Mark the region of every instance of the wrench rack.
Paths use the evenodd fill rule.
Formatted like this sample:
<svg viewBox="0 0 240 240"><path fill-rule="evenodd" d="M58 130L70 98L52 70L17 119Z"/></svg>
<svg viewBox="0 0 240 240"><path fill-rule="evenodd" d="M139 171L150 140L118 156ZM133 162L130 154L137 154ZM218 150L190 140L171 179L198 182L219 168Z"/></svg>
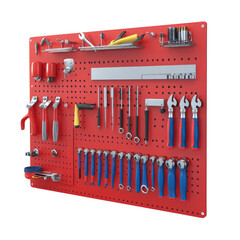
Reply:
<svg viewBox="0 0 240 240"><path fill-rule="evenodd" d="M30 54L30 99L34 96L38 96L38 102L33 109L33 114L37 129L37 135L30 137L31 149L38 149L39 155L30 159L30 166L40 166L43 170L60 174L61 180L57 182L40 178L30 179L32 187L72 194L133 205L183 214L199 217L206 217L206 157L207 77L207 24L203 22L193 23L126 29L128 35L154 32L156 37L146 34L141 42L141 48L100 51L80 51L57 53L50 53L41 51L53 48L60 48L60 44L56 39L67 39L76 42L76 47L90 47L78 38L78 34L71 34L47 36L48 41L52 42L51 47L46 44L38 47L38 54L35 53L35 44L41 42L42 37L32 37L29 42ZM84 154L82 154L82 179L78 175L78 148L124 152L129 152L158 157L163 156L167 159L173 157L179 159L184 157L189 160L188 170L187 201L180 200L179 178L180 170L176 168L176 198L169 198L167 184L167 170L164 166L165 180L164 197L159 197L157 177L158 167L155 161L155 191L151 193L151 161L147 162L147 170L149 190L148 194L136 193L135 188L135 178L136 162L132 158L132 192L126 190L128 178L128 165L125 157L123 161L123 183L125 187L122 191L118 188L119 180L119 158L116 159L115 189L111 189L111 177L112 159L109 155L109 183L107 187L104 186L104 169L105 159L102 154L102 173L101 186L97 187L98 157L95 153L95 185L90 185L91 154L88 159L89 169L88 182L84 184ZM138 80L101 80L95 81L91 80L91 68L172 65L189 65L190 63L196 65L196 79ZM186 109L187 133L186 150L179 149L179 121L180 115L179 102L184 94L190 102L196 93L204 105L198 111L200 131L199 149L195 151L191 149L191 125L192 111L191 106ZM166 35L170 26L179 27L184 25L189 28L193 37L194 45L189 47L166 48L161 46L159 39L160 32ZM41 131L42 112L39 105L45 95L54 103L57 96L61 98L58 110L59 132L58 142L54 142L52 135L53 108L52 103L48 109L47 128L48 140L43 142ZM126 139L128 110L128 89L131 85L131 109L133 138L135 134L136 98L136 86L139 86L139 136L142 141L138 144ZM168 118L167 101L172 93L179 104L174 108L175 132L174 148L167 148L167 122ZM146 98L158 98L165 99L165 113L160 113L160 107L149 107L149 139L147 147L144 143L145 129L144 117L145 103ZM97 105L92 111L79 110L80 122L80 128L74 128L74 109L75 103L86 103L97 104L98 96L98 87L100 87L100 113L101 129L97 128ZM85 33L87 39L96 46L100 45L100 34L104 33L103 45L107 45L124 30L110 30ZM36 81L31 75L31 62L43 62L43 75L41 81ZM45 73L45 63L57 63L57 75L53 82L48 82ZM123 87L123 116L124 135L118 132L119 127L120 87ZM104 125L103 88L108 86L107 129ZM64 78L64 59L74 58L74 70ZM114 131L111 125L111 108L110 89L111 85L115 88L114 109ZM57 149L57 156L53 157L51 153L53 149ZM141 165L141 178L142 176L142 163Z"/></svg>

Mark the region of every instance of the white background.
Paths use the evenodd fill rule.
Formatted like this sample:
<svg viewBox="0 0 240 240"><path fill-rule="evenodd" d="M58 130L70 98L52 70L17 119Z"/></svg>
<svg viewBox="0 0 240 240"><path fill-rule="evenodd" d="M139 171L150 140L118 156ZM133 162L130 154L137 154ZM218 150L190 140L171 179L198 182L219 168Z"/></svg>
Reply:
<svg viewBox="0 0 240 240"><path fill-rule="evenodd" d="M207 1L203 0L199 1L159 1L137 1L133 0L123 1L109 1L103 0L79 1L29 1L2 1L0 8L0 92L1 123L0 128L1 143L0 186L0 239L80 239L163 239L199 239L218 238L239 239L239 161L239 113L240 105L239 82L240 57L239 50L240 33L238 1ZM100 30L193 22L196 21L208 21L208 216L203 219L108 202L31 188L28 181L23 177L23 168L29 164L29 159L24 156L25 151L29 149L29 130L20 132L20 120L26 112L25 106L29 99L28 78L28 41L30 36L37 36Z"/></svg>

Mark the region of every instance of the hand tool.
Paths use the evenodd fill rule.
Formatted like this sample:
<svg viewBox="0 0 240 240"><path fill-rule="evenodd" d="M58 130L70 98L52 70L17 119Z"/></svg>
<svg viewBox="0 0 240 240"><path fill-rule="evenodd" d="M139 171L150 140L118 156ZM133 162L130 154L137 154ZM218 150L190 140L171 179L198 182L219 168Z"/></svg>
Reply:
<svg viewBox="0 0 240 240"><path fill-rule="evenodd" d="M148 145L149 133L149 111L147 106L146 105L145 112L145 136L144 141L145 139L145 145L147 146Z"/></svg>
<svg viewBox="0 0 240 240"><path fill-rule="evenodd" d="M92 47L95 52L96 52L96 49L94 45L88 40L87 39L85 36L86 35L82 32L80 32L79 37L79 39L87 43L88 45Z"/></svg>
<svg viewBox="0 0 240 240"><path fill-rule="evenodd" d="M57 110L59 106L60 102L60 97L55 97L55 103L53 105L53 141L56 142L58 141L59 131L58 115L58 111Z"/></svg>
<svg viewBox="0 0 240 240"><path fill-rule="evenodd" d="M88 171L88 157L89 149L85 148L87 149L84 149L85 159L85 174L84 179L85 183L87 183Z"/></svg>
<svg viewBox="0 0 240 240"><path fill-rule="evenodd" d="M35 157L39 156L39 151L36 147L33 151L27 152L25 154L26 156Z"/></svg>
<svg viewBox="0 0 240 240"><path fill-rule="evenodd" d="M78 154L78 163L79 175L79 179L81 179L81 153L83 149L82 148L78 148L77 152Z"/></svg>
<svg viewBox="0 0 240 240"><path fill-rule="evenodd" d="M61 43L61 47L63 47L64 41L65 40L59 39L56 40L59 41Z"/></svg>
<svg viewBox="0 0 240 240"><path fill-rule="evenodd" d="M64 42L66 43L64 44L72 44L72 45L77 43L66 39Z"/></svg>
<svg viewBox="0 0 240 240"><path fill-rule="evenodd" d="M159 193L159 197L163 197L164 195L164 184L165 180L164 173L164 167L165 159L164 157L160 157L157 159L158 171L158 181Z"/></svg>
<svg viewBox="0 0 240 240"><path fill-rule="evenodd" d="M145 34L143 34L139 36L138 34L134 34L130 36L122 38L123 36L126 32L127 31L123 31L118 37L117 40L112 40L109 45L114 45L125 44L134 43L138 42L142 40Z"/></svg>
<svg viewBox="0 0 240 240"><path fill-rule="evenodd" d="M35 44L35 54L38 55L38 53L39 43L37 41Z"/></svg>
<svg viewBox="0 0 240 240"><path fill-rule="evenodd" d="M116 167L116 155L117 155L116 151L113 151L109 154L111 154L113 162L112 165L112 169L111 176L112 186L111 186L113 190L114 186L115 175Z"/></svg>
<svg viewBox="0 0 240 240"><path fill-rule="evenodd" d="M71 73L73 71L74 65L74 60L72 59L64 59L64 67L65 67L63 71L64 73L64 78L66 78L67 74Z"/></svg>
<svg viewBox="0 0 240 240"><path fill-rule="evenodd" d="M51 101L50 99L49 101L47 96L45 96L43 97L43 101L39 106L42 110L42 140L46 141L48 139L47 130L47 109L51 103Z"/></svg>
<svg viewBox="0 0 240 240"><path fill-rule="evenodd" d="M108 159L109 151L105 150L103 153L103 154L105 157L105 187L109 186L108 185Z"/></svg>
<svg viewBox="0 0 240 240"><path fill-rule="evenodd" d="M140 142L139 133L139 90L137 85L136 90L136 136L134 138L134 142L138 144Z"/></svg>
<svg viewBox="0 0 240 240"><path fill-rule="evenodd" d="M145 32L148 34L153 37L155 37L157 35L153 32Z"/></svg>
<svg viewBox="0 0 240 240"><path fill-rule="evenodd" d="M58 156L56 155L58 154L56 149L52 149L51 151L51 155L54 157Z"/></svg>
<svg viewBox="0 0 240 240"><path fill-rule="evenodd" d="M180 186L181 198L179 199L186 201L187 199L186 194L187 196L187 170L189 161L187 159L183 158L184 159L180 159L177 163L178 168L179 166L180 172Z"/></svg>
<svg viewBox="0 0 240 240"><path fill-rule="evenodd" d="M168 114L167 131L167 145L169 148L173 148L174 144L174 123L173 110L173 106L177 106L177 100L175 99L173 94L171 94L167 102L168 108Z"/></svg>
<svg viewBox="0 0 240 240"><path fill-rule="evenodd" d="M99 150L96 152L98 156L98 188L101 184L101 180L102 166L101 156L102 152L103 151Z"/></svg>
<svg viewBox="0 0 240 240"><path fill-rule="evenodd" d="M171 158L166 161L165 160L165 164L168 170L168 186L169 194L169 198L176 198L176 176L175 172L176 168L176 160L175 158Z"/></svg>
<svg viewBox="0 0 240 240"><path fill-rule="evenodd" d="M124 133L123 124L123 89L121 86L120 91L120 99L121 103L120 112L120 124L119 133L122 134Z"/></svg>
<svg viewBox="0 0 240 240"><path fill-rule="evenodd" d="M131 88L129 85L128 92L128 99L129 103L127 104L129 104L128 117L128 131L126 135L127 140L128 139L132 139L131 126Z"/></svg>
<svg viewBox="0 0 240 240"><path fill-rule="evenodd" d="M28 109L28 113L21 119L21 130L24 130L25 128L25 122L29 117L30 121L30 134L31 136L35 136L37 133L36 124L34 118L34 113L32 107L37 103L38 99L38 97L37 96L33 96L30 103L26 105L27 109Z"/></svg>
<svg viewBox="0 0 240 240"><path fill-rule="evenodd" d="M135 178L136 177L135 181L135 185L136 191L138 194L140 191L141 177L140 166L140 162L141 158L140 154L136 154L135 153L134 158L136 162L136 174Z"/></svg>
<svg viewBox="0 0 240 240"><path fill-rule="evenodd" d="M120 178L119 189L121 189L121 191L124 187L123 182L123 159L125 154L123 152L119 152L121 153L118 153L118 156L120 160Z"/></svg>
<svg viewBox="0 0 240 240"><path fill-rule="evenodd" d="M195 94L191 101L192 113L192 142L191 146L193 150L195 150L199 149L199 126L198 111L198 107L201 107L202 105L201 99L197 98L197 94Z"/></svg>
<svg viewBox="0 0 240 240"><path fill-rule="evenodd" d="M45 37L43 38L42 39L40 45L43 46L45 42L46 42L48 46L51 46L52 44L52 42L47 40Z"/></svg>
<svg viewBox="0 0 240 240"><path fill-rule="evenodd" d="M141 155L141 160L143 164L143 173L142 182L141 189L142 193L147 194L149 190L147 176L147 166L148 156L146 155L142 156Z"/></svg>
<svg viewBox="0 0 240 240"><path fill-rule="evenodd" d="M75 108L74 119L74 127L77 128L79 127L79 122L80 124L79 117L79 110L93 110L95 106L95 104L83 104L79 103L81 104L75 104Z"/></svg>
<svg viewBox="0 0 240 240"><path fill-rule="evenodd" d="M91 80L104 80L108 81L123 80L157 80L180 79L196 79L196 64L191 64L187 65L168 65L146 66L123 67L105 67L91 68Z"/></svg>
<svg viewBox="0 0 240 240"><path fill-rule="evenodd" d="M100 129L100 89L98 86L98 107L97 120L98 129Z"/></svg>
<svg viewBox="0 0 240 240"><path fill-rule="evenodd" d="M107 104L108 106L107 99L107 87L104 87L104 105L105 119L105 127L106 129L107 121Z"/></svg>
<svg viewBox="0 0 240 240"><path fill-rule="evenodd" d="M126 189L129 191L131 191L132 187L131 186L131 165L132 153L128 153L125 155L128 162L128 185Z"/></svg>
<svg viewBox="0 0 240 240"><path fill-rule="evenodd" d="M181 100L179 106L180 104L180 126L179 131L180 129L179 135L180 139L179 146L180 149L185 149L186 147L186 139L187 135L186 128L186 109L184 108L189 107L189 101L187 100L185 95L184 95Z"/></svg>
<svg viewBox="0 0 240 240"><path fill-rule="evenodd" d="M111 97L112 111L112 131L114 128L114 87L111 87Z"/></svg>
<svg viewBox="0 0 240 240"><path fill-rule="evenodd" d="M90 185L94 185L94 181L95 171L95 151L96 150L92 149L90 151L92 159L91 160L91 181Z"/></svg>
<svg viewBox="0 0 240 240"><path fill-rule="evenodd" d="M47 82L53 82L55 77L56 77L57 73L57 67L56 63L46 63L46 72Z"/></svg>
<svg viewBox="0 0 240 240"><path fill-rule="evenodd" d="M24 170L25 178L30 179L36 178L35 177L35 173L42 172L42 167L38 166L28 166L30 167L25 167Z"/></svg>
<svg viewBox="0 0 240 240"><path fill-rule="evenodd" d="M101 46L103 45L104 33L102 33L100 34Z"/></svg>
<svg viewBox="0 0 240 240"><path fill-rule="evenodd" d="M151 166L152 164L151 170L152 184L151 191L154 192L155 190L155 174L154 163L156 159L156 156L152 156L148 159L151 161Z"/></svg>
<svg viewBox="0 0 240 240"><path fill-rule="evenodd" d="M44 171L40 171L42 172L36 172L32 178L44 178L42 179L46 180L51 178L53 182L57 182L61 180L61 175L57 173L55 173Z"/></svg>
<svg viewBox="0 0 240 240"><path fill-rule="evenodd" d="M31 67L31 75L35 80L40 81L41 81L42 77L43 67L41 62L32 62Z"/></svg>

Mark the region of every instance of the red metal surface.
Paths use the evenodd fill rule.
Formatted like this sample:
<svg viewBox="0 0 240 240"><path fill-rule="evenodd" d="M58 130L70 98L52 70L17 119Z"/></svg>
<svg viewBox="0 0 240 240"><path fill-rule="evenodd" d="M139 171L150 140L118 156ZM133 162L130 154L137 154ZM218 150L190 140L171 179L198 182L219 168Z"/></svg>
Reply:
<svg viewBox="0 0 240 240"><path fill-rule="evenodd" d="M32 179L30 183L33 187L73 194L133 205L200 217L206 217L206 131L207 97L206 92L207 74L207 26L205 22L127 29L127 35L138 33L154 32L158 35L154 38L147 34L141 43L145 47L142 49L89 52L57 53L53 54L41 52L49 46L39 47L39 54L35 56L35 42L41 42L42 37L36 37L30 38L30 67L32 62L43 62L43 76L40 82L36 81L30 76L30 97L38 96L38 103L35 107L35 118L37 129L37 136L31 136L31 149L39 148L39 156L31 159L31 165L41 166L44 171L49 171L61 174L61 182L45 181L41 179ZM97 187L97 156L95 156L95 185L90 185L90 171L89 171L88 182L84 185L84 155L82 155L82 179L78 179L78 156L77 151L78 147L91 149L112 150L152 155L179 158L185 157L189 159L188 176L188 186L187 201L180 201L179 177L180 171L176 168L177 184L177 199L168 199L167 178L167 171L165 167L165 182L164 197L160 198L158 194L157 179L155 179L156 191L145 194L135 192L135 174L136 162L132 161L132 184L133 190L130 192L126 190L127 182L127 160L124 158L124 183L125 187L122 191L117 187L119 183L119 158L116 162L116 173L114 190L109 184L107 188L104 187L104 157L102 157L102 179L101 186ZM168 113L160 114L160 108L149 108L149 144L145 147L144 140L144 118L145 98L162 98L166 100L173 92L178 103L184 94L190 101L196 92L203 103L198 113L200 125L200 148L196 151L191 150L191 120L192 116L191 107L187 108L186 116L187 120L187 149L179 149L179 141L180 111L179 106L174 108L175 132L174 148L167 148L167 121ZM196 64L197 80L149 80L127 81L91 81L91 67L149 66L160 65L179 65L182 64ZM139 86L139 134L141 141L137 146L132 140L127 140L125 136L118 133L119 123L119 92L121 85L124 90L123 100L124 108L124 129L127 130L127 87L132 86L132 132L135 133L136 95L136 86ZM166 35L169 26L184 26L188 26L193 36L195 43L194 47L178 48L160 48L159 35L162 31ZM48 109L48 141L42 141L41 134L41 111L39 105L44 95L54 102L56 96L61 96L61 102L58 110L59 132L59 139L57 143L53 143L52 134L53 112L52 104ZM80 128L73 128L74 108L74 103L97 103L97 91L99 85L101 90L100 98L101 108L101 129L97 128L97 109L90 111L80 110ZM111 86L115 86L115 119L114 128L112 132L111 119L110 91L108 95L108 105L107 112L108 120L106 130L104 126L103 86L108 86L108 92ZM118 36L122 30L101 31L85 33L86 37L95 45L100 45L100 33L104 33L103 45L107 44ZM48 40L53 42L51 48L57 48L61 45L56 39L66 39L77 42L77 46L81 46L83 42L78 39L78 34L67 34L63 35L47 36ZM57 75L52 83L47 82L46 67L47 62L57 63ZM73 58L75 62L74 71L65 78L63 72L64 66L63 61L67 58ZM151 187L151 163L148 161L148 182ZM56 158L51 155L51 149L55 149L59 152ZM111 174L112 158L109 156L109 177ZM155 176L157 176L157 165L155 165ZM89 170L90 170L91 157L89 155Z"/></svg>

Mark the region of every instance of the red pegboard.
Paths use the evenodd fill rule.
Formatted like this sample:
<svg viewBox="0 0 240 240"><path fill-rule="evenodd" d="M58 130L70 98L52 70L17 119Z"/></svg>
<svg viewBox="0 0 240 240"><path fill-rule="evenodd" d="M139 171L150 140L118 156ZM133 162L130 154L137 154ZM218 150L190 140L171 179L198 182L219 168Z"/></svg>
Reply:
<svg viewBox="0 0 240 240"><path fill-rule="evenodd" d="M144 47L140 49L111 50L107 51L59 53L52 54L41 51L47 48L46 44L40 46L38 55L35 54L35 42L41 43L42 37L30 37L30 69L32 61L45 63L50 62L57 63L57 76L52 83L47 82L45 74L40 82L32 78L30 71L30 99L34 96L38 96L38 103L34 107L34 117L37 127L37 136L31 136L31 150L35 148L39 149L39 157L31 157L31 166L41 166L44 171L49 171L61 174L61 182L46 181L40 178L30 180L33 187L62 192L111 201L200 217L206 217L206 152L207 82L207 24L204 22L137 28L84 33L95 46L100 44L99 33L104 33L103 45L109 44L111 40L116 39L120 32L126 30L128 35L150 32L156 33L156 38L146 34L141 43ZM98 158L95 154L95 185L90 185L91 158L89 154L89 180L85 185L84 178L78 179L78 155L77 151L78 147L99 150L119 151L145 154L153 156L175 157L179 159L183 157L189 159L187 201L180 201L179 178L179 168L176 169L176 190L177 198L173 199L168 198L167 179L167 171L165 167L165 180L164 197L160 198L158 194L157 181L157 166L155 162L155 181L156 191L145 194L135 192L135 174L136 162L132 160L132 191L118 189L119 179L119 159L117 158L116 167L115 186L113 190L110 183L105 189L104 184L104 156L102 156L102 179L101 186L97 187ZM168 112L160 114L160 108L149 108L150 113L149 144L145 147L144 140L144 120L145 98L164 98L166 103L172 92L179 103L184 94L190 102L195 93L202 100L203 106L199 108L200 136L200 149L194 152L191 148L191 125L192 111L191 107L187 108L186 116L187 120L187 147L184 151L178 148L179 136L179 124L180 112L179 105L174 108L175 130L175 146L171 149L167 148L167 124ZM178 80L97 81L91 81L91 68L102 67L145 66L168 65L183 65L186 64L196 64L196 79ZM127 130L127 118L128 104L127 97L128 85L132 90L132 104L131 108L132 122L132 132L135 133L136 98L136 86L139 86L139 134L141 141L138 145L132 140L127 140L125 136L118 133L119 123L119 113L120 103L119 96L120 86L124 91L123 99L124 109L124 129ZM195 43L193 47L171 48L160 47L159 35L162 31L166 35L169 26L187 26L191 32ZM53 110L52 103L48 109L48 140L43 142L41 134L41 110L38 105L42 102L43 96L48 96L49 100L55 101L56 96L62 97L58 112L59 126L59 139L57 143L52 141ZM100 131L97 126L97 109L90 111L80 111L80 128L73 128L74 112L75 103L97 103L97 90L100 85L101 123ZM59 48L61 43L55 39L66 39L76 42L76 46L82 46L77 34L46 36L48 40L53 42L51 48ZM115 86L115 95L114 130L112 130L111 121L110 86ZM107 129L104 126L103 87L108 87ZM64 77L64 62L65 58L73 58L75 63L73 72ZM123 180L125 187L127 184L127 161L124 157L124 175ZM151 187L151 164L148 160L148 183ZM109 157L109 184L111 181L112 158ZM57 158L51 155L51 149L56 149L58 153ZM84 157L82 153L82 177L84 174ZM45 71L45 65L43 65L43 74Z"/></svg>

